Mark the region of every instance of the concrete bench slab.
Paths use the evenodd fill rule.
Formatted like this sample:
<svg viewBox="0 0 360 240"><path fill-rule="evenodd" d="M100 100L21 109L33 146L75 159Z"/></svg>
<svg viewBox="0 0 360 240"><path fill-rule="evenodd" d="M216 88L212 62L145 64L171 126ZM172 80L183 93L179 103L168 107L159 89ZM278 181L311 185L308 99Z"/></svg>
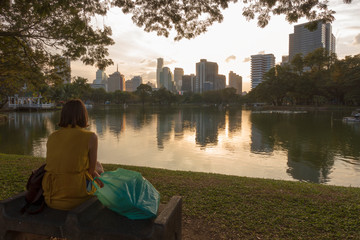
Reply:
<svg viewBox="0 0 360 240"><path fill-rule="evenodd" d="M110 239L108 240L117 239L132 240L149 239L174 240L181 239L181 220L182 200L180 196L173 196L167 204L160 204L158 215L155 219L139 220L131 220L112 211L103 206L95 196L81 205L69 211L65 211L57 210L45 207L43 211L37 214L21 214L20 209L25 203L25 192L0 202L0 240L7 239L10 232L24 232L61 238L74 239Z"/></svg>

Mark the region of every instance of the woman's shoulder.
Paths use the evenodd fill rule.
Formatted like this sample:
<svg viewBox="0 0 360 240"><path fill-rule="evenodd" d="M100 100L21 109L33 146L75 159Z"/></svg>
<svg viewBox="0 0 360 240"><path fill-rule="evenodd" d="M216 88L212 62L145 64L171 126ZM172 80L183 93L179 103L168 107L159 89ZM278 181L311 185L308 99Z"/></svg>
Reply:
<svg viewBox="0 0 360 240"><path fill-rule="evenodd" d="M67 128L61 128L55 131L49 135L49 139L50 137L54 137L58 135L61 135L66 134L64 135L71 134L79 134L88 135L90 136L96 134L92 131L88 130L84 128L77 127L73 128L69 127Z"/></svg>
<svg viewBox="0 0 360 240"><path fill-rule="evenodd" d="M94 132L84 128L79 128L79 130L85 134L87 134L91 135L96 134Z"/></svg>

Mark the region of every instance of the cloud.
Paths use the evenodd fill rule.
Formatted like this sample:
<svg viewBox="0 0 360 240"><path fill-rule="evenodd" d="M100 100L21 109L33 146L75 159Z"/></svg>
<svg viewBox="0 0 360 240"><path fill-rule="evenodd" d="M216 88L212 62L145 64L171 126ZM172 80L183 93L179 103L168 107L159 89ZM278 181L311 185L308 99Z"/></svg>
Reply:
<svg viewBox="0 0 360 240"><path fill-rule="evenodd" d="M347 29L354 30L360 30L360 26L349 26L351 27L347 27Z"/></svg>
<svg viewBox="0 0 360 240"><path fill-rule="evenodd" d="M225 61L228 63L229 62L233 60L236 60L236 56L232 55L228 57L227 57Z"/></svg>
<svg viewBox="0 0 360 240"><path fill-rule="evenodd" d="M176 60L165 60L164 62L164 66L173 64L177 62Z"/></svg>
<svg viewBox="0 0 360 240"><path fill-rule="evenodd" d="M360 32L359 34L355 36L354 40L353 45L360 45Z"/></svg>
<svg viewBox="0 0 360 240"><path fill-rule="evenodd" d="M155 59L142 59L140 62L143 66L151 68L156 68L157 63Z"/></svg>
<svg viewBox="0 0 360 240"><path fill-rule="evenodd" d="M244 58L243 62L245 63L246 62L250 62L251 59L248 57L246 58Z"/></svg>
<svg viewBox="0 0 360 240"><path fill-rule="evenodd" d="M147 83L145 82L149 81L153 82L156 78L156 72L152 71L154 72L150 72L142 73L141 76L143 79L143 83Z"/></svg>

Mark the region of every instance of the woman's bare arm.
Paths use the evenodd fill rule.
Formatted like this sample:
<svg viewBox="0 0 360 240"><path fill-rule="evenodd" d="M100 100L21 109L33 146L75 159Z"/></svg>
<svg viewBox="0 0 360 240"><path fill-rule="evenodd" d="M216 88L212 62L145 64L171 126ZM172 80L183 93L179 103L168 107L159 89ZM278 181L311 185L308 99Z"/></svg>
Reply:
<svg viewBox="0 0 360 240"><path fill-rule="evenodd" d="M98 138L97 137L97 135L95 133L90 137L89 144L89 155L88 153L89 159L89 167L88 171L93 178L98 177L100 176L96 170L97 160ZM95 181L101 186L99 187L103 187L104 184L98 178Z"/></svg>
<svg viewBox="0 0 360 240"><path fill-rule="evenodd" d="M97 159L98 140L97 136L95 133L91 135L89 142L89 155L88 153L89 159L89 167L88 171L94 178L94 175Z"/></svg>

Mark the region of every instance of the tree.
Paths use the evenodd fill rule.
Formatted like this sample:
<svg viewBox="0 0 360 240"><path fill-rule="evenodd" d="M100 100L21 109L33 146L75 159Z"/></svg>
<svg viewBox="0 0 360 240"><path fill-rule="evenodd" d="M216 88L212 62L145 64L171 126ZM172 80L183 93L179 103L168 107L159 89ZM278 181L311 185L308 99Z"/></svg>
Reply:
<svg viewBox="0 0 360 240"><path fill-rule="evenodd" d="M94 101L93 102L102 104L106 101L107 95L107 94L104 88L100 88L96 89L92 89L92 93L90 97L90 100Z"/></svg>
<svg viewBox="0 0 360 240"><path fill-rule="evenodd" d="M115 102L115 103L120 104L124 104L130 101L132 96L133 95L129 92L118 90L116 90L113 94L114 97L113 98Z"/></svg>
<svg viewBox="0 0 360 240"><path fill-rule="evenodd" d="M345 93L344 99L350 104L359 105L360 103L360 54L358 54L354 56L347 56L343 61L342 76L344 80L344 85L346 90Z"/></svg>
<svg viewBox="0 0 360 240"><path fill-rule="evenodd" d="M15 93L20 90L24 83L35 88L40 83L52 84L60 79L57 73L59 69L64 69L65 64L64 57L73 60L79 59L86 64L95 65L101 69L113 63L111 59L107 59L108 53L107 47L115 42L111 38L111 28L105 25L100 28L95 27L91 22L92 18L99 15L104 17L110 7L120 7L124 13L132 14L132 19L137 26L142 27L148 32L152 31L167 37L173 29L176 33L175 39L193 38L206 31L209 26L216 22L220 22L224 19L221 10L228 8L230 3L234 3L238 0L206 0L196 1L184 0L180 1L172 0L95 0L89 1L55 0L29 0L25 1L17 0L2 0L0 4L0 82L0 86L9 86L6 90L0 89L0 101L4 102L4 96ZM292 23L305 16L309 21L322 20L328 22L332 22L334 11L328 9L328 2L324 0L243 0L244 8L242 13L248 20L253 19L257 16L258 26L265 27L268 23L271 15L285 15L287 20ZM344 0L346 4L352 0ZM315 27L311 23L309 27Z"/></svg>
<svg viewBox="0 0 360 240"><path fill-rule="evenodd" d="M175 40L186 38L193 38L204 32L215 22L220 22L224 19L221 10L229 7L229 4L238 2L235 0L207 0L195 1L185 0L181 1L169 0L163 0L159 1L151 0L147 1L129 0L114 0L113 5L120 7L124 13L131 13L134 23L148 32L153 31L160 35L168 37L173 28L176 32ZM322 0L318 1L310 0L243 0L244 7L242 15L249 20L254 19L257 15L258 27L265 27L270 20L270 15L285 15L288 22L293 23L297 22L300 18L304 17L311 21L322 20L331 23L334 19L334 11L328 9L328 1ZM310 29L316 28L316 24L308 24ZM351 3L351 0L344 0L343 3Z"/></svg>
<svg viewBox="0 0 360 240"><path fill-rule="evenodd" d="M103 68L112 63L111 59L106 59L108 52L106 46L114 43L110 37L111 33L111 29L105 25L102 29L96 29L90 24L92 16L96 14L105 15L107 8L100 0L88 1L77 1L63 0L57 1L49 0L39 1L35 0L23 1L18 0L12 1L1 1L0 8L0 57L1 61L0 70L0 84L10 86L5 93L1 87L0 96L17 93L25 83L30 88L43 83L53 84L58 83L61 79L59 72L66 74L66 70L65 58L69 58L72 60L80 59L86 64L96 64L99 68Z"/></svg>
<svg viewBox="0 0 360 240"><path fill-rule="evenodd" d="M137 87L137 91L136 89L135 94L139 96L141 100L143 107L144 105L146 100L151 96L152 90L151 86L150 86L146 84L141 84Z"/></svg>

